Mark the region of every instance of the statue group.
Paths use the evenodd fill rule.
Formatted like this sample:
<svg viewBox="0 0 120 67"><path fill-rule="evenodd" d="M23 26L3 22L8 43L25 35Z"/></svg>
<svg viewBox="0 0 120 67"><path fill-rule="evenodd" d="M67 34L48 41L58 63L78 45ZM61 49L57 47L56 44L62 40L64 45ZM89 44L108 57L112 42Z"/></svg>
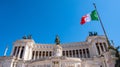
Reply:
<svg viewBox="0 0 120 67"><path fill-rule="evenodd" d="M21 38L26 39L32 39L32 35L28 35L28 36L25 35Z"/></svg>

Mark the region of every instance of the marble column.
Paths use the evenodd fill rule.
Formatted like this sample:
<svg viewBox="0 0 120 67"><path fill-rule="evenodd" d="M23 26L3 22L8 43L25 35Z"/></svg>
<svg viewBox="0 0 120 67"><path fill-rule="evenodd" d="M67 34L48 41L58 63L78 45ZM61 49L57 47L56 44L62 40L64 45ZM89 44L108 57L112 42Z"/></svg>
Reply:
<svg viewBox="0 0 120 67"><path fill-rule="evenodd" d="M43 51L41 51L41 58L43 58Z"/></svg>
<svg viewBox="0 0 120 67"><path fill-rule="evenodd" d="M22 47L23 51L22 59L23 58L24 59L26 48L27 47ZM28 49L28 55L29 57L29 52L30 52Z"/></svg>
<svg viewBox="0 0 120 67"><path fill-rule="evenodd" d="M37 59L39 59L39 50L38 53Z"/></svg>
<svg viewBox="0 0 120 67"><path fill-rule="evenodd" d="M105 51L109 50L107 49L108 45L104 42L103 44L105 49Z"/></svg>
<svg viewBox="0 0 120 67"><path fill-rule="evenodd" d="M70 57L70 54L68 49L68 57Z"/></svg>
<svg viewBox="0 0 120 67"><path fill-rule="evenodd" d="M14 62L13 65L13 67L16 67L16 62Z"/></svg>
<svg viewBox="0 0 120 67"><path fill-rule="evenodd" d="M77 57L76 50L75 51L75 57Z"/></svg>
<svg viewBox="0 0 120 67"><path fill-rule="evenodd" d="M22 47L20 45L19 53L18 54L18 58L20 58L20 54L21 54Z"/></svg>
<svg viewBox="0 0 120 67"><path fill-rule="evenodd" d="M34 58L34 53L36 52L32 51L32 61Z"/></svg>
<svg viewBox="0 0 120 67"><path fill-rule="evenodd" d="M41 57L41 51L39 51L39 60Z"/></svg>
<svg viewBox="0 0 120 67"><path fill-rule="evenodd" d="M17 57L18 48L20 47L16 47L15 56Z"/></svg>
<svg viewBox="0 0 120 67"><path fill-rule="evenodd" d="M73 50L71 50L72 58L73 56Z"/></svg>
<svg viewBox="0 0 120 67"><path fill-rule="evenodd" d="M34 51L34 61L36 58L36 51Z"/></svg>
<svg viewBox="0 0 120 67"><path fill-rule="evenodd" d="M80 59L80 50L78 50L78 53Z"/></svg>
<svg viewBox="0 0 120 67"><path fill-rule="evenodd" d="M102 43L103 49L105 53L106 51L104 44Z"/></svg>
<svg viewBox="0 0 120 67"><path fill-rule="evenodd" d="M37 52L36 50L35 59L37 59Z"/></svg>
<svg viewBox="0 0 120 67"><path fill-rule="evenodd" d="M78 49L76 50L77 56L78 58L79 56L79 50Z"/></svg>
<svg viewBox="0 0 120 67"><path fill-rule="evenodd" d="M70 49L69 52L71 58L72 56L71 50Z"/></svg>
<svg viewBox="0 0 120 67"><path fill-rule="evenodd" d="M102 54L102 52L101 47L99 42L98 45L100 50L100 54Z"/></svg>
<svg viewBox="0 0 120 67"><path fill-rule="evenodd" d="M66 55L66 51L64 51L65 53L65 57Z"/></svg>
<svg viewBox="0 0 120 67"><path fill-rule="evenodd" d="M86 50L85 48L85 53L87 59L88 57L87 48Z"/></svg>
<svg viewBox="0 0 120 67"><path fill-rule="evenodd" d="M83 48L82 50L81 48L82 58L84 58Z"/></svg>
<svg viewBox="0 0 120 67"><path fill-rule="evenodd" d="M46 50L45 52L45 56L43 57L46 57Z"/></svg>
<svg viewBox="0 0 120 67"><path fill-rule="evenodd" d="M49 58L50 56L49 53L50 54L48 50L48 56Z"/></svg>

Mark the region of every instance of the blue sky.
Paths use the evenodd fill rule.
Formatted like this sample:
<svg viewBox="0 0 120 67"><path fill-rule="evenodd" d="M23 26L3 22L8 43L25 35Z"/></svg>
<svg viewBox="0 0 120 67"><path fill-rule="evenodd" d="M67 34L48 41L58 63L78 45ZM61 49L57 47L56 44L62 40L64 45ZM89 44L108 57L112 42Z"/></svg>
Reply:
<svg viewBox="0 0 120 67"><path fill-rule="evenodd" d="M96 3L98 11L102 20L107 33L109 39L114 41L116 47L117 46L120 44L120 39L119 25L120 25L119 21L120 3L119 5L120 1L118 0L83 0L0 0L0 56L4 56L3 55L6 45L8 45L9 49L7 53L9 56L12 48L13 42L22 38L22 36L32 34L33 39L38 43L49 43L53 44L56 34L60 35L61 43L78 42L85 41L86 37L88 36L88 32L90 31L94 31L98 32L99 35L103 35L103 31L98 21L93 21L84 25L80 25L80 20L82 16L94 10L93 3L94 2Z"/></svg>

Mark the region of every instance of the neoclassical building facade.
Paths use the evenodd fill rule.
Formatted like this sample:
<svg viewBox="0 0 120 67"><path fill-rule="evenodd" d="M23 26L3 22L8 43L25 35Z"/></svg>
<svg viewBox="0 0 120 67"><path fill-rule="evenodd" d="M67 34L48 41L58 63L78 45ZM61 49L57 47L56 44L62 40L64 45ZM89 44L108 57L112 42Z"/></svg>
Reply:
<svg viewBox="0 0 120 67"><path fill-rule="evenodd" d="M94 36L88 36L86 40L83 42L68 43L64 44L60 44L59 40L56 40L56 44L42 44L34 43L36 42L32 39L24 39L18 40L14 42L12 52L11 50L11 55L8 57L4 56L0 57L0 67L114 67L116 57L111 53L113 53L112 51L108 51L108 44L107 44L105 36L101 36L95 35L96 36L92 35Z"/></svg>

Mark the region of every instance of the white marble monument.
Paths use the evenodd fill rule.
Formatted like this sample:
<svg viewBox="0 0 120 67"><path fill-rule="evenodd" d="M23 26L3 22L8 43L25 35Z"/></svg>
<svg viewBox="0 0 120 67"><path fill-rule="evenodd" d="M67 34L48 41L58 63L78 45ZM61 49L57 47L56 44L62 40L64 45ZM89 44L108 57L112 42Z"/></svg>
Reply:
<svg viewBox="0 0 120 67"><path fill-rule="evenodd" d="M14 42L12 51L10 56L1 56L0 59L0 67L114 67L116 57L112 56L110 51L107 51L108 47L105 36L88 36L86 40L87 41L82 42L78 42L62 44L58 43L59 44L42 44L34 43L36 42L32 39L24 39L18 40L15 42Z"/></svg>

